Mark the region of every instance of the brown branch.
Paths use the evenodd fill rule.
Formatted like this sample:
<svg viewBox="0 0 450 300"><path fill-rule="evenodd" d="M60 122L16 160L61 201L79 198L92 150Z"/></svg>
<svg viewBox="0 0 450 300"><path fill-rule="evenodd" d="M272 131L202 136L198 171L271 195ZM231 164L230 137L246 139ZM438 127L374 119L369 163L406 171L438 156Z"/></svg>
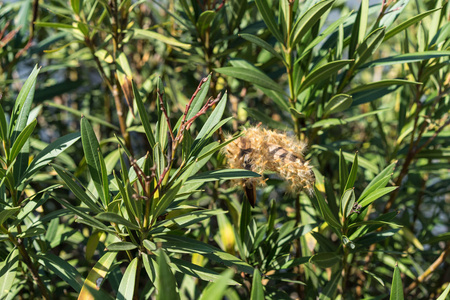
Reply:
<svg viewBox="0 0 450 300"><path fill-rule="evenodd" d="M21 239L17 239L9 232L8 231L8 236L10 241L17 247L22 257L24 262L30 271L32 276L33 281L37 284L39 289L41 292L42 299L46 300L51 298L50 297L47 288L41 279L39 275L39 273L32 261L26 249L23 244Z"/></svg>
<svg viewBox="0 0 450 300"><path fill-rule="evenodd" d="M435 132L421 147L417 148L417 143L418 145L419 140L412 144L415 144L408 152L407 156L403 165L400 173L394 185L400 186L403 179L407 174L410 164L417 154L430 144L446 126L450 124L450 119L448 119L442 126L438 128ZM386 204L384 209L384 213L388 212L396 198L398 194L400 189L397 189L392 193L390 198Z"/></svg>
<svg viewBox="0 0 450 300"><path fill-rule="evenodd" d="M200 82L196 90L192 96L190 100L186 106L185 111L183 115L182 124L185 122L187 115L190 109L190 107L194 99L197 95L201 88L204 83L206 83L208 78L206 77L200 81Z"/></svg>
<svg viewBox="0 0 450 300"><path fill-rule="evenodd" d="M200 116L206 113L206 112L209 108L213 106L219 102L221 97L221 93L220 92L214 100L211 96L211 98L209 98L205 105L199 110L199 112L185 123L185 129L188 130L194 121Z"/></svg>
<svg viewBox="0 0 450 300"><path fill-rule="evenodd" d="M450 244L447 244L447 247L441 254L428 268L428 269L423 272L423 274L416 278L417 279L413 282L405 289L404 294L407 295L411 293L414 289L418 287L418 285L426 280L428 276L436 270L440 264L444 262L446 257L450 254Z"/></svg>
<svg viewBox="0 0 450 300"><path fill-rule="evenodd" d="M450 117L443 125L438 128L435 132L422 146L417 149L417 154L419 153L433 141L444 128L450 124Z"/></svg>

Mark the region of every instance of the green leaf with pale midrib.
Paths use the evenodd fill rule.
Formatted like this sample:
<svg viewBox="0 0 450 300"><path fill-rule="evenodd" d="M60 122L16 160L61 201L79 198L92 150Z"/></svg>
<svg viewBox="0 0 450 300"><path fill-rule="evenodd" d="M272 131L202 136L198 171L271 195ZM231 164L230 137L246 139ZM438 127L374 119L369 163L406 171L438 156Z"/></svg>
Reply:
<svg viewBox="0 0 450 300"><path fill-rule="evenodd" d="M50 144L41 151L33 160L26 170L23 176L22 175L21 181L29 178L43 167L49 163L56 157L77 141L80 137L80 132L75 132L77 133L72 133L59 138Z"/></svg>
<svg viewBox="0 0 450 300"><path fill-rule="evenodd" d="M440 51L430 51L411 53L402 54L394 56L383 58L369 62L359 67L361 68L366 68L371 67L388 65L421 61L429 59L438 58L448 56L450 56L450 50L444 50Z"/></svg>
<svg viewBox="0 0 450 300"><path fill-rule="evenodd" d="M258 177L262 176L254 172L246 170L234 169L224 169L222 170L218 170L208 171L188 178L188 181L204 181L204 182L220 180L226 180L244 178L254 177Z"/></svg>
<svg viewBox="0 0 450 300"><path fill-rule="evenodd" d="M258 70L244 68L242 67L223 67L215 69L216 72L220 73L243 80L247 81L256 85L258 85L268 89L276 91L282 94L285 94L284 89L264 73Z"/></svg>

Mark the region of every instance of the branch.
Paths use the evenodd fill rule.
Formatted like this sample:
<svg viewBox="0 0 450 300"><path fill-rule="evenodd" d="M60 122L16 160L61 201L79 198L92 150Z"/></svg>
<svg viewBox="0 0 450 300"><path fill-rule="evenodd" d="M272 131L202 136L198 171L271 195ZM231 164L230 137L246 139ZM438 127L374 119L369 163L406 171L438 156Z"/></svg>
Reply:
<svg viewBox="0 0 450 300"><path fill-rule="evenodd" d="M420 153L420 152L432 142L444 128L450 124L450 117L443 125L438 128L435 132L422 146L417 149L416 154Z"/></svg>
<svg viewBox="0 0 450 300"><path fill-rule="evenodd" d="M200 82L196 90L192 96L190 100L186 106L186 108L183 116L182 123L180 124L184 124L185 121L189 110L190 110L190 107L194 99L197 95L201 88L203 84L207 82L208 78L209 77L204 77Z"/></svg>
<svg viewBox="0 0 450 300"><path fill-rule="evenodd" d="M434 272L441 263L445 261L445 259L450 253L450 244L447 244L447 247L435 261L428 268L423 274L416 278L417 279L413 282L405 289L404 294L407 295L411 293L415 288L417 288L418 284L424 282L426 278L427 277L433 272Z"/></svg>

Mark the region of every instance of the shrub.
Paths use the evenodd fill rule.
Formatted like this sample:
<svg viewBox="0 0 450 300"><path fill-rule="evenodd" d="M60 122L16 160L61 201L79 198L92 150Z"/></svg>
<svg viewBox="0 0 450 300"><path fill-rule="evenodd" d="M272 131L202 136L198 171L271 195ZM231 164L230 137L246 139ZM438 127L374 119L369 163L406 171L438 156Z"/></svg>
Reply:
<svg viewBox="0 0 450 300"><path fill-rule="evenodd" d="M371 5L365 0L351 10L352 3L332 0L178 1L147 2L70 0L70 7L62 1L0 3L0 89L2 105L0 116L1 161L0 210L0 298L117 299L233 299L331 299L392 298L445 299L450 291L448 280L448 138L450 77L449 1L384 1ZM18 81L31 73L16 97ZM29 71L36 62L43 67Z"/></svg>

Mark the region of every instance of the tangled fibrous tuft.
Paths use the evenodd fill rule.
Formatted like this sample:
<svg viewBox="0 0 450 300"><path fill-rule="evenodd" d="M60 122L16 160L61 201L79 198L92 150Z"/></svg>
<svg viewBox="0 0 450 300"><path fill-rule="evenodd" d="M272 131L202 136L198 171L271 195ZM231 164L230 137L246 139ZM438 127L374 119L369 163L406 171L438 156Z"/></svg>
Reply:
<svg viewBox="0 0 450 300"><path fill-rule="evenodd" d="M261 174L265 171L272 171L277 173L284 179L290 183L289 187L294 192L298 192L305 189L311 191L313 188L315 177L309 162L304 160L304 151L306 147L305 143L284 134L258 127L245 128L243 136L227 145L225 149L229 167L239 169L243 168ZM245 179L242 183L245 188L254 185L264 185L265 181L262 177Z"/></svg>

